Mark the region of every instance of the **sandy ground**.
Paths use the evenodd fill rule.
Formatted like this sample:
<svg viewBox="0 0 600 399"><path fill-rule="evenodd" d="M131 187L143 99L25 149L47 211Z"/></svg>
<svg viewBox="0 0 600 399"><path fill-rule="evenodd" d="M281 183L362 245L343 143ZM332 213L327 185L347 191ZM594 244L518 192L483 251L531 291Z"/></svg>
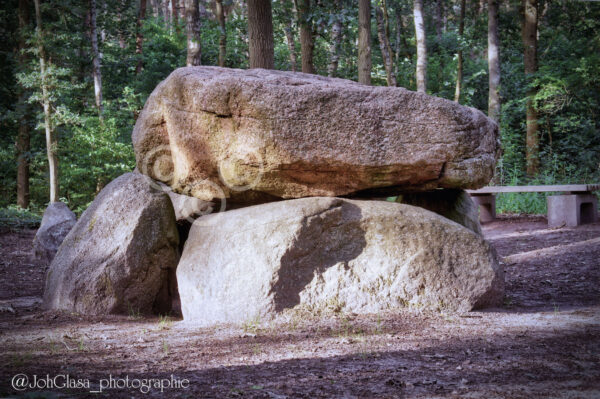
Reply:
<svg viewBox="0 0 600 399"><path fill-rule="evenodd" d="M30 260L30 249L34 231L0 232L0 397L126 397L207 398L235 397L274 398L600 398L600 223L576 228L548 229L542 217L506 217L484 226L485 237L494 244L505 266L507 287L504 307L460 315L420 312L416 310L370 315L334 314L318 317L299 315L276 321L249 320L241 326L224 325L213 328L194 328L176 318L128 316L88 317L39 310L45 270ZM23 383L25 377L41 389L14 390L11 382ZM67 383L80 385L79 389L60 388Z"/></svg>

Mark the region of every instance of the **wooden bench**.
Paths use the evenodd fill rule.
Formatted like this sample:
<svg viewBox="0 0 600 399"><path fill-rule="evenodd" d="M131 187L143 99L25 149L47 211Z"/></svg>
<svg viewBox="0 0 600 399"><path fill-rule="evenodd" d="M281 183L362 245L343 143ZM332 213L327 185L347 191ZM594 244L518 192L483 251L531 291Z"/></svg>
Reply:
<svg viewBox="0 0 600 399"><path fill-rule="evenodd" d="M551 195L547 197L548 217L548 227L568 226L573 227L581 224L598 222L598 199L592 192L600 190L600 184L577 184L575 185L522 186L491 186L476 190L467 190L474 202L478 205L481 222L488 222L494 220L496 216L495 203L495 194L500 193L545 192L562 192L562 195Z"/></svg>

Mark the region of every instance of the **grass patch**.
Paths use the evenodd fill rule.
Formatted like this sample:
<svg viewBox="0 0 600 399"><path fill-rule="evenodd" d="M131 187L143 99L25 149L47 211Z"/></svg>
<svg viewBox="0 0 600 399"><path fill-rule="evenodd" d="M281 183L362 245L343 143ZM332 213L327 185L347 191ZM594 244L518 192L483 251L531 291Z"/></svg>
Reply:
<svg viewBox="0 0 600 399"><path fill-rule="evenodd" d="M6 208L0 208L0 228L12 230L29 229L39 228L42 217L39 215L28 210L20 208L16 206L10 206Z"/></svg>

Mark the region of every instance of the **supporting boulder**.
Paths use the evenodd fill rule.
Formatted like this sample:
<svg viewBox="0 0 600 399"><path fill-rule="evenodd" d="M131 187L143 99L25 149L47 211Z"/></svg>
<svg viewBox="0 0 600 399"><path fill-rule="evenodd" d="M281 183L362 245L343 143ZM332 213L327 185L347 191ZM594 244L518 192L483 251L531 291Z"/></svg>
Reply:
<svg viewBox="0 0 600 399"><path fill-rule="evenodd" d="M49 268L44 295L44 308L64 310L86 314L133 313L167 313L171 306L171 291L169 279L177 265L179 240L175 220L174 210L168 195L154 186L146 176L136 173L127 173L114 180L102 190L65 239Z"/></svg>
<svg viewBox="0 0 600 399"><path fill-rule="evenodd" d="M504 289L503 271L497 261L493 248L478 234L427 210L403 204L379 201L362 201L317 197L260 205L201 217L194 222L177 270L177 277L184 320L204 325L226 322L240 323L255 317L270 318L289 309L304 309L317 313L331 309L343 312L367 313L412 306L422 308L460 312L501 303Z"/></svg>
<svg viewBox="0 0 600 399"><path fill-rule="evenodd" d="M205 200L224 198L237 203L254 203L314 196L342 196L365 190L391 187L395 192L422 191L438 188L477 188L483 186L492 178L500 147L497 124L479 111L451 101L396 87L373 87L346 80L299 73L260 69L242 70L213 67L190 67L177 69L153 91L137 121L132 136L138 170L168 184L176 191Z"/></svg>
<svg viewBox="0 0 600 399"><path fill-rule="evenodd" d="M69 232L77 222L76 215L69 209L67 205L61 202L54 202L49 204L45 211L39 228L37 231L33 241L33 250L35 259L43 265L48 266L52 261L59 247Z"/></svg>

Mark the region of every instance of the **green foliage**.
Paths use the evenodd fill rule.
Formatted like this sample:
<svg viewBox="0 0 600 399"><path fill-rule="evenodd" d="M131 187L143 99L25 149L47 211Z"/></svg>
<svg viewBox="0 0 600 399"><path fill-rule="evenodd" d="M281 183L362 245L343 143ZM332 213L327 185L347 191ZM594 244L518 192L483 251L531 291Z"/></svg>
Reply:
<svg viewBox="0 0 600 399"><path fill-rule="evenodd" d="M31 211L43 210L48 200L48 177L41 98L37 40L41 40L46 48L53 123L59 138L59 175L61 196L74 211L80 212L92 201L98 190L121 173L131 170L135 164L131 143L131 133L136 117L155 86L177 67L184 66L186 55L186 28L182 18L172 26L165 21L160 11L155 17L150 3L140 31L144 38L142 55L136 53L138 3L109 0L98 1L97 18L102 66L104 110L102 123L95 105L91 66L92 59L87 15L90 2L78 0L42 1L43 35L36 37L31 3L29 26L18 31L18 0L5 0L0 10L0 205L4 210L16 202L16 153L14 144L20 119L24 117L31 130L31 150L25 155L30 161ZM553 2L540 1L538 72L531 78L524 77L519 5L512 0L500 8L501 85L502 111L500 122L503 150L494 183L504 185L579 183L600 181L600 35L600 6L596 3L560 0ZM458 9L453 2L442 0L446 16L441 35L436 31L436 2L425 2L425 18L428 52L428 93L452 100L455 92L458 49L464 52L464 80L460 103L486 111L488 98L487 43L487 10L467 6L464 35L458 36ZM357 4L348 0L321 0L312 4L309 15L314 31L314 62L317 73L327 75L332 42L331 27L335 19L341 19L342 27L337 77L357 80L357 41L358 37ZM396 77L399 85L414 90L416 59L411 0L387 1L391 47L394 51ZM248 68L248 39L245 3L235 0L226 0L227 67ZM290 70L290 57L285 30L291 26L299 69L301 64L298 24L293 1L272 2L276 69ZM525 104L529 87L537 90L534 100L539 119L541 168L538 177L525 177ZM202 1L201 24L202 64L217 65L220 31L210 2ZM511 194L498 196L498 209L502 211L544 213L546 196L540 194ZM385 72L373 13L372 22L372 80L375 85L386 85ZM22 54L14 50L20 36L27 40L27 48ZM27 55L27 62L21 66L18 61L21 54ZM19 94L24 94L28 103L18 102ZM140 73L135 70L140 60L144 66Z"/></svg>
<svg viewBox="0 0 600 399"><path fill-rule="evenodd" d="M31 229L39 227L42 218L37 214L20 208L16 206L12 205L5 208L0 208L0 229L21 229L26 228Z"/></svg>

